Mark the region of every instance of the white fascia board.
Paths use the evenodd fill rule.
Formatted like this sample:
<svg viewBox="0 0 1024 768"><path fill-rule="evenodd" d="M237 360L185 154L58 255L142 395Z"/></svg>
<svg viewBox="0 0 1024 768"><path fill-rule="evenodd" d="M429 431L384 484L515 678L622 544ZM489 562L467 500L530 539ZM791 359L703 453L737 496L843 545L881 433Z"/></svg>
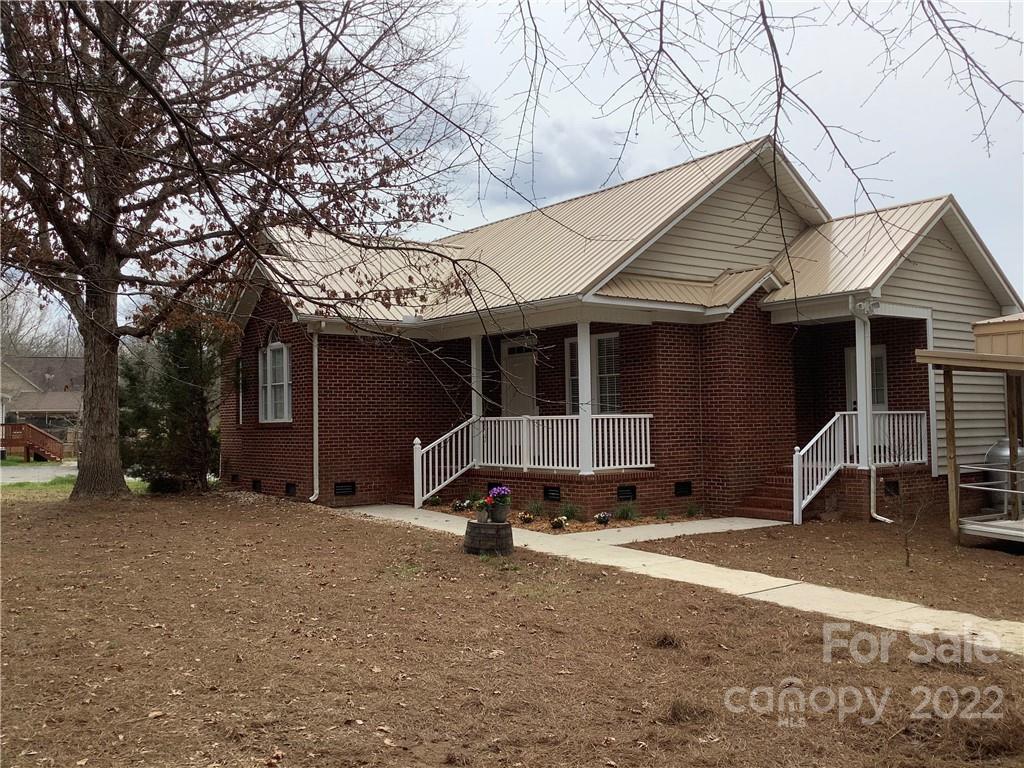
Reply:
<svg viewBox="0 0 1024 768"><path fill-rule="evenodd" d="M770 312L772 324L795 324L818 321L823 322L853 318L850 308L850 298L855 295L855 292L841 294L834 294L824 297L817 297L813 299L801 299L796 303L790 301L773 304L761 304L761 309ZM796 313L799 308L799 317Z"/></svg>
<svg viewBox="0 0 1024 768"><path fill-rule="evenodd" d="M688 304L660 301L617 297L599 296L585 296L583 302L587 304L596 304L653 310L660 310L688 314L703 315L707 310L703 305Z"/></svg>

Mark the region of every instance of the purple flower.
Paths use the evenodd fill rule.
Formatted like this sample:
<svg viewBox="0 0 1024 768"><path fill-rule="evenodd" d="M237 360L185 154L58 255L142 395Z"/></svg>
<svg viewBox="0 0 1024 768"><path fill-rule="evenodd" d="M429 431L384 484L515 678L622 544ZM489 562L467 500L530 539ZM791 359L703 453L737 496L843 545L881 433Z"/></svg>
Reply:
<svg viewBox="0 0 1024 768"><path fill-rule="evenodd" d="M490 490L489 495L495 499L501 499L510 496L512 492L507 486L496 486Z"/></svg>

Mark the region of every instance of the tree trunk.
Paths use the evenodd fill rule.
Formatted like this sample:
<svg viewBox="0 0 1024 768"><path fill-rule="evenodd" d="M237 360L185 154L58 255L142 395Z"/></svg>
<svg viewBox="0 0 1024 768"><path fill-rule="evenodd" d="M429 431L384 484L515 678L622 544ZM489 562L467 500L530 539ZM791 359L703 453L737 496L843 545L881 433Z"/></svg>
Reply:
<svg viewBox="0 0 1024 768"><path fill-rule="evenodd" d="M129 493L124 477L119 441L118 381L118 362L119 340L114 331L117 324L117 290L106 291L96 288L87 292L86 304L91 320L79 324L84 346L84 387L78 476L71 494L71 499L121 496Z"/></svg>

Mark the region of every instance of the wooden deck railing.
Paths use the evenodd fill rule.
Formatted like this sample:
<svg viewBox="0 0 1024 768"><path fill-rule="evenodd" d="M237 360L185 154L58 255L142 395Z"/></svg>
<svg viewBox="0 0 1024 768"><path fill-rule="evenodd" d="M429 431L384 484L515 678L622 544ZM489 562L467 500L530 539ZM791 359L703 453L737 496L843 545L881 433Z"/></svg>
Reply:
<svg viewBox="0 0 1024 768"><path fill-rule="evenodd" d="M24 450L26 459L30 459L32 453L38 453L58 462L63 460L63 443L55 436L33 425L25 423L0 424L0 446L8 450L17 449Z"/></svg>

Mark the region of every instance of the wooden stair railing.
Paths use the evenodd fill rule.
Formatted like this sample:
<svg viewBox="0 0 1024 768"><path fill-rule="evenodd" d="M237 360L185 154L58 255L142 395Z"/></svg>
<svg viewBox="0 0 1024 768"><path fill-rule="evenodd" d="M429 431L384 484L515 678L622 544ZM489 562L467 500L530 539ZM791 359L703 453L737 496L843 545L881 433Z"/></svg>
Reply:
<svg viewBox="0 0 1024 768"><path fill-rule="evenodd" d="M0 446L8 450L19 448L24 450L26 460L31 460L33 454L39 454L50 460L62 461L64 448L62 441L55 436L31 424L24 423L0 424Z"/></svg>

